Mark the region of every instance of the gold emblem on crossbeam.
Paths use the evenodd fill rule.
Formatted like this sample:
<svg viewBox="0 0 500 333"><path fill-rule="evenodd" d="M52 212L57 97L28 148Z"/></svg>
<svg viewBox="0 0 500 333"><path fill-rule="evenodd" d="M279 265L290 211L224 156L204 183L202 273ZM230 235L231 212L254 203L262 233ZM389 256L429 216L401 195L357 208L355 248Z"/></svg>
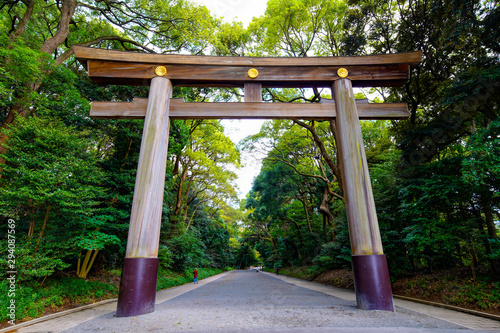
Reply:
<svg viewBox="0 0 500 333"><path fill-rule="evenodd" d="M347 69L343 68L340 68L337 72L338 76L342 78L344 78L348 76L348 73Z"/></svg>
<svg viewBox="0 0 500 333"><path fill-rule="evenodd" d="M163 66L159 66L155 68L155 74L158 76L162 76L166 75L167 71L167 69Z"/></svg>
<svg viewBox="0 0 500 333"><path fill-rule="evenodd" d="M247 73L250 78L256 78L259 74L258 70L254 68L252 68L248 70L248 73Z"/></svg>

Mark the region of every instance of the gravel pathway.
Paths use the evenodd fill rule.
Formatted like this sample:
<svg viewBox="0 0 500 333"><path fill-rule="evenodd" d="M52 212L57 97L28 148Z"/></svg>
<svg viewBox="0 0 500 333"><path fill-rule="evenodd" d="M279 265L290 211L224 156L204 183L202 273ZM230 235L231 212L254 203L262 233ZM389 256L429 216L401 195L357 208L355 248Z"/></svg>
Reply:
<svg viewBox="0 0 500 333"><path fill-rule="evenodd" d="M446 332L463 332L465 328L448 322L400 308L394 313L383 311L366 311L357 309L354 303L285 282L272 276L252 271L234 271L219 279L157 305L154 313L135 317L117 318L111 313L83 323L65 331L69 333L92 332L202 332L215 331L290 332L427 332L433 331Z"/></svg>

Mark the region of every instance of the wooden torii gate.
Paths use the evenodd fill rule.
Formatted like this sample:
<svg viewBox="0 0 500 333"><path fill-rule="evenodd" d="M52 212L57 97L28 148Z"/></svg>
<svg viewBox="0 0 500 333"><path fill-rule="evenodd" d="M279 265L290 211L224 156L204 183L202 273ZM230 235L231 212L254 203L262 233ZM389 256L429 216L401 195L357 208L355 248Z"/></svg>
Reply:
<svg viewBox="0 0 500 333"><path fill-rule="evenodd" d="M75 57L87 68L89 77L98 84L139 85L150 85L149 99L137 99L132 102L92 102L91 116L97 118L145 118L132 208L126 253L122 273L116 315L121 318L154 312L158 267L158 252L170 119L239 119L248 118L271 119L297 119L336 120L337 141L347 213L357 305L361 309L394 311L393 300L387 264L382 245L359 119L399 119L408 117L407 105L403 103L388 104L380 103L369 104L356 102L352 87L400 86L409 79L410 68L418 65L421 59L421 52L351 57L263 58L143 54L74 46ZM173 86L214 87L244 87L246 102L232 103L186 103L181 99L171 99ZM329 103L262 103L262 87L289 88L308 87L331 87L334 100Z"/></svg>

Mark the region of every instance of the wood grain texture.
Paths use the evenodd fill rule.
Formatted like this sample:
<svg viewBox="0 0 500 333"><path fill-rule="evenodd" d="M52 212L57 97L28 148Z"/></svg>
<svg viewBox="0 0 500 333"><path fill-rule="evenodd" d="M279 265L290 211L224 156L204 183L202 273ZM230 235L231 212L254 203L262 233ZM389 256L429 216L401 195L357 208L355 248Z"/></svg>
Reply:
<svg viewBox="0 0 500 333"><path fill-rule="evenodd" d="M171 99L170 104L170 110L169 114L171 119L306 119L327 120L334 119L336 115L335 105L331 99L328 103L268 103L262 102L226 103L186 103L181 99ZM147 99L138 99L131 102L92 102L90 114L92 118L103 119L140 119L146 117ZM375 103L369 104L364 101L356 101L360 120L404 119L409 117L407 103Z"/></svg>
<svg viewBox="0 0 500 333"><path fill-rule="evenodd" d="M164 188L169 131L169 107L172 85L168 79L163 77L157 77L152 80L149 96L147 102L147 108L142 138L132 208L126 254L127 258L150 258L157 257L158 251Z"/></svg>
<svg viewBox="0 0 500 333"><path fill-rule="evenodd" d="M340 66L342 67L350 65L378 65L407 64L413 67L420 63L422 55L421 51L402 53L363 56L341 57L303 57L299 58L289 57L237 57L215 56L174 55L156 54L151 54L110 50L79 46L75 45L73 49L76 58L85 65L85 60L97 60L159 64L186 65L198 64L203 65L232 66L311 66Z"/></svg>
<svg viewBox="0 0 500 333"><path fill-rule="evenodd" d="M245 83L244 86L244 101L247 102L261 102L262 100L262 84L258 83Z"/></svg>
<svg viewBox="0 0 500 333"><path fill-rule="evenodd" d="M145 85L155 76L154 69L159 65L165 66L167 70L167 77L177 86L243 87L245 83L261 83L263 87L331 87L333 81L339 79L337 71L341 66L297 66L293 67L277 66L264 67L260 66L254 66L259 72L258 78L250 79L247 74L250 67L244 66L191 65L151 64L147 63L88 60L88 75L95 82L100 84ZM349 72L349 78L355 87L390 86L399 86L409 79L410 65L404 64L402 65L370 65L346 66Z"/></svg>
<svg viewBox="0 0 500 333"><path fill-rule="evenodd" d="M344 193L352 254L359 255L383 254L383 250L371 184L357 109L351 83L348 79L340 79L335 82L333 86L337 115L336 119L337 143L341 168Z"/></svg>

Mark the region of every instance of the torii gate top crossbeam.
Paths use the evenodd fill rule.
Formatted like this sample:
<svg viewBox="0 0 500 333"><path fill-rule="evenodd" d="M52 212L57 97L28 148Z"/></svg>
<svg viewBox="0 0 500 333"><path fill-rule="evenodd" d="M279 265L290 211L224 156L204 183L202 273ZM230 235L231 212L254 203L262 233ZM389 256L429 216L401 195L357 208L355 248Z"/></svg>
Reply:
<svg viewBox="0 0 500 333"><path fill-rule="evenodd" d="M79 46L73 46L75 56L88 70L89 77L95 82L101 84L136 85L149 85L151 80L155 75L154 69L158 66L164 66L167 70L167 76L175 86L220 87L243 87L245 83L257 83L265 87L331 87L332 83L339 78L336 71L340 68L346 68L349 73L349 78L355 87L400 86L408 80L410 68L418 65L422 55L420 51L415 52L380 55L344 57L306 57L300 58L238 57L146 54L92 48ZM252 68L258 70L258 76L252 79L247 72Z"/></svg>

